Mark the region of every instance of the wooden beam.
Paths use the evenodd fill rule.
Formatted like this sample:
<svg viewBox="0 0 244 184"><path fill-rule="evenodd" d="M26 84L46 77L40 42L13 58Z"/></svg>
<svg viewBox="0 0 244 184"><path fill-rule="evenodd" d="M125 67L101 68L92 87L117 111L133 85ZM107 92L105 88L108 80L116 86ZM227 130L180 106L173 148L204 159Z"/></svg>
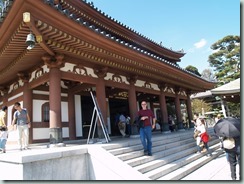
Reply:
<svg viewBox="0 0 244 184"><path fill-rule="evenodd" d="M34 34L35 34L38 39L37 40L39 44L46 52L52 56L56 55L55 54L48 46L42 38L42 36L39 30L36 28L34 20L35 20L33 16L28 12L24 12L23 15L23 20Z"/></svg>

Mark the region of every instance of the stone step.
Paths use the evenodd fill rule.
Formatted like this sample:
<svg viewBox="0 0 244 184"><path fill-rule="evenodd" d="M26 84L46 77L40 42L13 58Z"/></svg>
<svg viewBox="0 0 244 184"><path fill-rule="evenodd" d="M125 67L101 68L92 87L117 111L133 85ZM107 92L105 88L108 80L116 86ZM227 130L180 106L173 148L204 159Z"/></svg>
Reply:
<svg viewBox="0 0 244 184"><path fill-rule="evenodd" d="M168 147L177 146L183 138L184 141L186 141L187 137L189 142L193 138L189 138L189 136L187 135L180 137L174 137L166 139L166 138L161 139L157 140L158 139L152 139L153 144L152 146L156 148L160 146L166 147L164 148L166 149ZM122 148L118 148L111 150L110 151L111 154L116 155L120 155L128 153L135 151L138 151L143 149L143 147L140 141L138 141L138 143L136 145L123 147ZM154 150L155 151L158 149Z"/></svg>
<svg viewBox="0 0 244 184"><path fill-rule="evenodd" d="M139 172L144 173L145 173L157 168L169 163L170 163L181 158L195 153L196 151L196 149L191 147L192 148L186 149L180 152L176 152L167 156L159 158L150 162L133 167L139 171ZM210 146L216 143L216 141L212 141L209 143L209 147Z"/></svg>
<svg viewBox="0 0 244 184"><path fill-rule="evenodd" d="M197 159L193 161L186 165L181 166L181 167L176 170L173 171L166 175L156 179L159 180L179 180L202 166L220 155L223 154L223 150L219 148L215 152L211 153L214 155L212 157L208 157L204 156Z"/></svg>
<svg viewBox="0 0 244 184"><path fill-rule="evenodd" d="M190 149L191 151L191 153L193 153L197 151L197 149L195 141L193 139L193 141L187 144L182 145L175 147L170 148L154 153L153 151L153 156L144 156L144 154L142 150L140 153L135 153L138 155L136 156L141 155L141 156L133 158L134 159L124 160L126 161L124 162L133 167L147 163L156 159L160 159L169 155L173 155L172 154L181 152L187 149ZM219 142L217 139L213 139L213 140L209 142L209 145L211 145L215 144Z"/></svg>
<svg viewBox="0 0 244 184"><path fill-rule="evenodd" d="M191 129L189 130L188 130L180 132L165 133L157 132L153 132L152 137L152 141L155 142L165 140L169 140L173 138L184 138L186 136L192 136L193 134L193 130ZM103 148L109 151L110 149L110 151L121 148L133 146L137 145L141 145L141 143L139 135L137 137L133 138L129 138L127 142L124 142L125 139L121 138L121 142L120 144L118 140L115 141L119 143L118 144L114 144L110 143L109 145L104 145Z"/></svg>
<svg viewBox="0 0 244 184"><path fill-rule="evenodd" d="M197 167L193 164L191 169L191 163L196 163L200 162L199 167L208 162L217 156L218 156L218 152L214 150L218 150L220 146L218 138L214 134L213 128L209 128L208 131L209 135L212 137L208 144L209 144L210 149L213 153L213 157L208 157L204 156L208 153L196 154L197 149L195 140L193 137L193 129L190 130L180 131L169 133L163 133L153 132L152 138L153 146L152 148L153 156L145 156L141 142L139 137L130 138L126 141L122 140L121 143L115 144L111 144L103 146L104 150L105 149L113 155L132 167L143 175L153 180L168 180L168 178L172 179L172 180L184 177L189 173L193 171ZM177 170L182 170L182 168L188 168L185 172L182 173ZM177 173L175 174L170 175L172 173Z"/></svg>
<svg viewBox="0 0 244 184"><path fill-rule="evenodd" d="M203 153L199 154L194 153L188 154L188 155L181 152L171 155L169 158L164 157L165 160L170 159L174 160L172 158L172 157L176 157L180 158L171 162L170 161L166 164L160 167L158 167L153 170L146 173L144 174L148 177L154 180L159 178L178 169L183 167L188 164L195 161L196 160L200 159L201 157L205 157L207 153ZM212 152L213 152L218 149L219 149L219 145L216 145L216 144L210 147L210 148ZM178 154L178 156L176 155Z"/></svg>
<svg viewBox="0 0 244 184"><path fill-rule="evenodd" d="M151 158L159 158L157 157L163 154L164 157L165 155L173 153L177 151L181 151L183 149L187 148L192 147L194 143L193 142L191 138L190 139L188 138L189 139L179 141L166 144L163 143L163 142L159 145L157 146L152 146L152 151L153 157ZM131 160L138 157L143 156L144 156L144 151L142 146L141 149L139 151L135 151L119 155L118 154L118 158L124 161ZM154 145L154 143L152 144Z"/></svg>

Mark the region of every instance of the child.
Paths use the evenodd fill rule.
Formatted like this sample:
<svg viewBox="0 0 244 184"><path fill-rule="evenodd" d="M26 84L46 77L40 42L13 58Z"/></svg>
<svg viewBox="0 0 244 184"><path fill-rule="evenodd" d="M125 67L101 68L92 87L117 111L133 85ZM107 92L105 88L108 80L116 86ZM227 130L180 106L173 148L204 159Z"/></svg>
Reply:
<svg viewBox="0 0 244 184"><path fill-rule="evenodd" d="M8 133L9 132L0 130L0 153L3 152L1 153L6 153L5 145L6 145Z"/></svg>

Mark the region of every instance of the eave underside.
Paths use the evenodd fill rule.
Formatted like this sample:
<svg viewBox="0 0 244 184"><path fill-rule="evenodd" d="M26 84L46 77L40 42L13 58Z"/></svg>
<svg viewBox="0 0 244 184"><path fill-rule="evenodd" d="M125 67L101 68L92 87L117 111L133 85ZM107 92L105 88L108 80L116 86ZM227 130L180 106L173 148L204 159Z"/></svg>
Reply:
<svg viewBox="0 0 244 184"><path fill-rule="evenodd" d="M193 92L204 91L208 89L212 89L214 85L190 74L180 69L169 64L158 61L157 59L126 47L99 34L68 18L44 4L38 8L36 7L22 6L18 12L18 16L22 16L23 11L30 10L33 19L32 24L26 24L20 18L15 20L10 11L10 16L13 20L9 19L4 22L7 25L11 20L11 25L7 26L1 26L0 32L4 31L3 29L13 30L11 34L7 37L0 37L1 41L4 40L0 46L0 59L1 63L0 70L0 85L8 85L12 82L17 79L17 72L29 72L33 71L44 64L41 58L45 53L61 53L65 55L65 61L79 65L95 68L101 68L106 67L110 72L130 77L135 75L139 79L159 84L166 84L173 87L183 88ZM32 50L26 50L26 36L30 33L30 29L35 30L34 33L42 36L42 42L36 44ZM46 12L52 15L52 19L47 19ZM47 9L42 15L41 10Z"/></svg>

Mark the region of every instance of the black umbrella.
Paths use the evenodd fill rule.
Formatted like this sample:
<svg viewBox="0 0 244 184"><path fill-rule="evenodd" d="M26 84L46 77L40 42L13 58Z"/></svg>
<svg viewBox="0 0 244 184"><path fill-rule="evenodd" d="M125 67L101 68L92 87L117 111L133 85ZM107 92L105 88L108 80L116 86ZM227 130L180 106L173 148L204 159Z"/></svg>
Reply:
<svg viewBox="0 0 244 184"><path fill-rule="evenodd" d="M224 119L220 119L214 126L214 130L217 136L222 137L239 137L240 135L240 119L232 118L222 118Z"/></svg>

